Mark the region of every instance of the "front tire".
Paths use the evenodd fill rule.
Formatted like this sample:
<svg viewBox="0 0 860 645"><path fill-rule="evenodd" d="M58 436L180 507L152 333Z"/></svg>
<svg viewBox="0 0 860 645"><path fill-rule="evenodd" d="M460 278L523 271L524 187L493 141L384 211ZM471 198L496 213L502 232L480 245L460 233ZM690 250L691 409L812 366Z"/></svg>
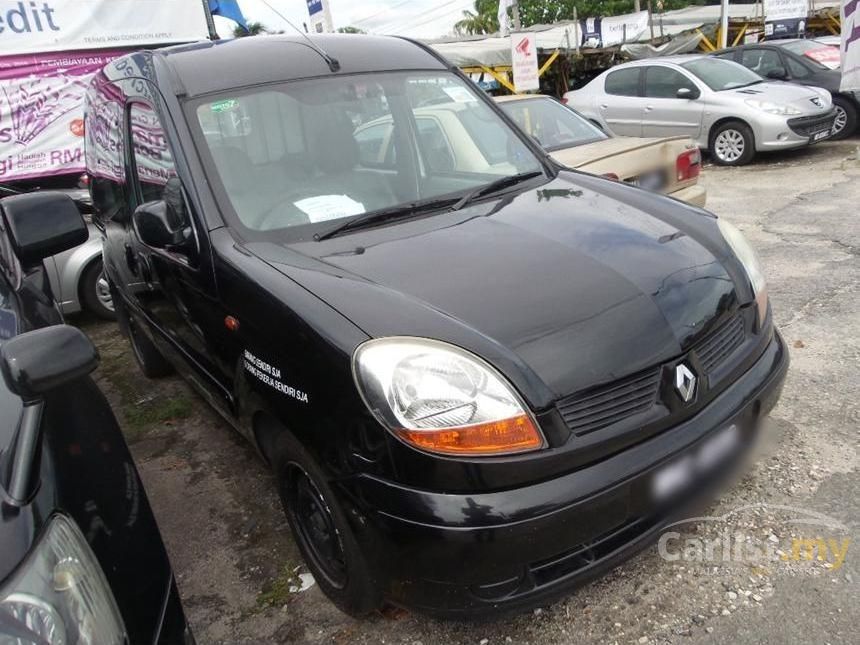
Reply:
<svg viewBox="0 0 860 645"><path fill-rule="evenodd" d="M109 284L104 274L102 261L100 259L95 261L86 268L82 275L79 290L79 295L84 309L105 320L116 320L116 313Z"/></svg>
<svg viewBox="0 0 860 645"><path fill-rule="evenodd" d="M379 608L382 602L382 592L370 563L361 548L344 511L330 486L328 478L303 446L287 432L281 432L275 440L272 450L271 461L283 507L295 540L307 565L323 592L342 611L350 616L361 617Z"/></svg>
<svg viewBox="0 0 860 645"><path fill-rule="evenodd" d="M154 344L143 332L135 320L129 317L128 321L128 334L134 356L141 370L146 377L154 379L170 375L174 371L172 366L164 357Z"/></svg>
<svg viewBox="0 0 860 645"><path fill-rule="evenodd" d="M752 131L745 123L738 121L729 121L718 126L711 134L709 146L709 152L714 163L725 166L741 166L749 163L755 155L755 141Z"/></svg>
<svg viewBox="0 0 860 645"><path fill-rule="evenodd" d="M833 105L837 112L831 137L832 140L842 140L852 135L856 131L858 122L858 111L856 105L848 99L841 96L833 96Z"/></svg>

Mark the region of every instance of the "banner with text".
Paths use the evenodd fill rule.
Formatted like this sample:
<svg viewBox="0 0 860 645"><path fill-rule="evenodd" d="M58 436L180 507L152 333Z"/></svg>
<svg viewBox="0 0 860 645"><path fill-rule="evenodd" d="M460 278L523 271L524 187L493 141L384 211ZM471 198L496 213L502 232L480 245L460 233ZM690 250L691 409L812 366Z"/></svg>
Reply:
<svg viewBox="0 0 860 645"><path fill-rule="evenodd" d="M774 39L803 37L805 33L809 10L809 0L764 0L765 39Z"/></svg>
<svg viewBox="0 0 860 645"><path fill-rule="evenodd" d="M514 85L517 92L522 92L539 89L538 56L534 33L512 33L511 38L511 49L513 76Z"/></svg>
<svg viewBox="0 0 860 645"><path fill-rule="evenodd" d="M843 0L841 6L841 68L842 72L841 91L851 91L860 92L860 0Z"/></svg>
<svg viewBox="0 0 860 645"><path fill-rule="evenodd" d="M189 42L209 38L204 4L199 0L0 0L0 56L75 50L86 50Z"/></svg>
<svg viewBox="0 0 860 645"><path fill-rule="evenodd" d="M14 180L82 172L85 167L83 150L84 140L83 104L87 86L92 76L106 64L124 52L115 51L98 51L0 57L0 182Z"/></svg>

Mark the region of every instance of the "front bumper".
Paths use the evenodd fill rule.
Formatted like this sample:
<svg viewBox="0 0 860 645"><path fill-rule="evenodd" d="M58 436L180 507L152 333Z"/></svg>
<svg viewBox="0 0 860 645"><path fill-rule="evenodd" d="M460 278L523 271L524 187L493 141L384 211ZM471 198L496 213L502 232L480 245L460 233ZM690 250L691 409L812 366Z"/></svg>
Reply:
<svg viewBox="0 0 860 645"><path fill-rule="evenodd" d="M830 136L836 116L835 108L826 113L807 117L786 117L774 115L767 115L760 117L755 126L756 150L763 151L785 149L800 147L825 140Z"/></svg>
<svg viewBox="0 0 860 645"><path fill-rule="evenodd" d="M740 464L758 429L758 422L778 401L789 362L787 350L777 331L756 364L694 417L659 435L600 462L554 479L514 490L476 494L447 494L411 489L367 475L355 482L363 518L362 540L373 557L391 602L436 615L471 617L502 611L518 611L546 603L614 566L647 545L665 525L679 518L678 509L690 504L700 504L729 467L721 468L712 475L693 482L669 505L655 502L651 493L655 473L671 463L698 452L702 444L731 423L740 427L742 442L724 466Z"/></svg>

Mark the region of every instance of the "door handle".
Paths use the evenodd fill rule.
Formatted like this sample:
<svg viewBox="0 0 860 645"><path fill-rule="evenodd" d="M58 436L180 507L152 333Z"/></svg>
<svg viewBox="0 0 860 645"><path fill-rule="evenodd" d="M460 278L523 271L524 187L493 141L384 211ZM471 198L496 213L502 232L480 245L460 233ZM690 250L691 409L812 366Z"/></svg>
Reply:
<svg viewBox="0 0 860 645"><path fill-rule="evenodd" d="M607 104L602 104L601 103L600 108L604 110L609 108Z"/></svg>
<svg viewBox="0 0 860 645"><path fill-rule="evenodd" d="M653 110L653 106L652 105L648 105L645 107L645 111L648 112L652 111Z"/></svg>

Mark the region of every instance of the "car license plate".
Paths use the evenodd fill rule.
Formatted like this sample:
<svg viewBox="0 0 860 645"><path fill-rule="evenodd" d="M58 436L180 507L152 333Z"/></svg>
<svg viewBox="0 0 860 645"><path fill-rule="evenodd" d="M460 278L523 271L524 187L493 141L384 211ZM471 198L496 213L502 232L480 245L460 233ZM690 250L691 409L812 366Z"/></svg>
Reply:
<svg viewBox="0 0 860 645"><path fill-rule="evenodd" d="M813 135L812 140L814 141L818 141L826 138L830 136L831 132L830 130L827 130L820 132Z"/></svg>
<svg viewBox="0 0 860 645"><path fill-rule="evenodd" d="M670 464L658 470L652 480L652 496L659 501L671 497L691 484L696 476L700 476L708 473L725 460L733 453L740 440L740 432L737 425L732 424L704 442L697 450Z"/></svg>

